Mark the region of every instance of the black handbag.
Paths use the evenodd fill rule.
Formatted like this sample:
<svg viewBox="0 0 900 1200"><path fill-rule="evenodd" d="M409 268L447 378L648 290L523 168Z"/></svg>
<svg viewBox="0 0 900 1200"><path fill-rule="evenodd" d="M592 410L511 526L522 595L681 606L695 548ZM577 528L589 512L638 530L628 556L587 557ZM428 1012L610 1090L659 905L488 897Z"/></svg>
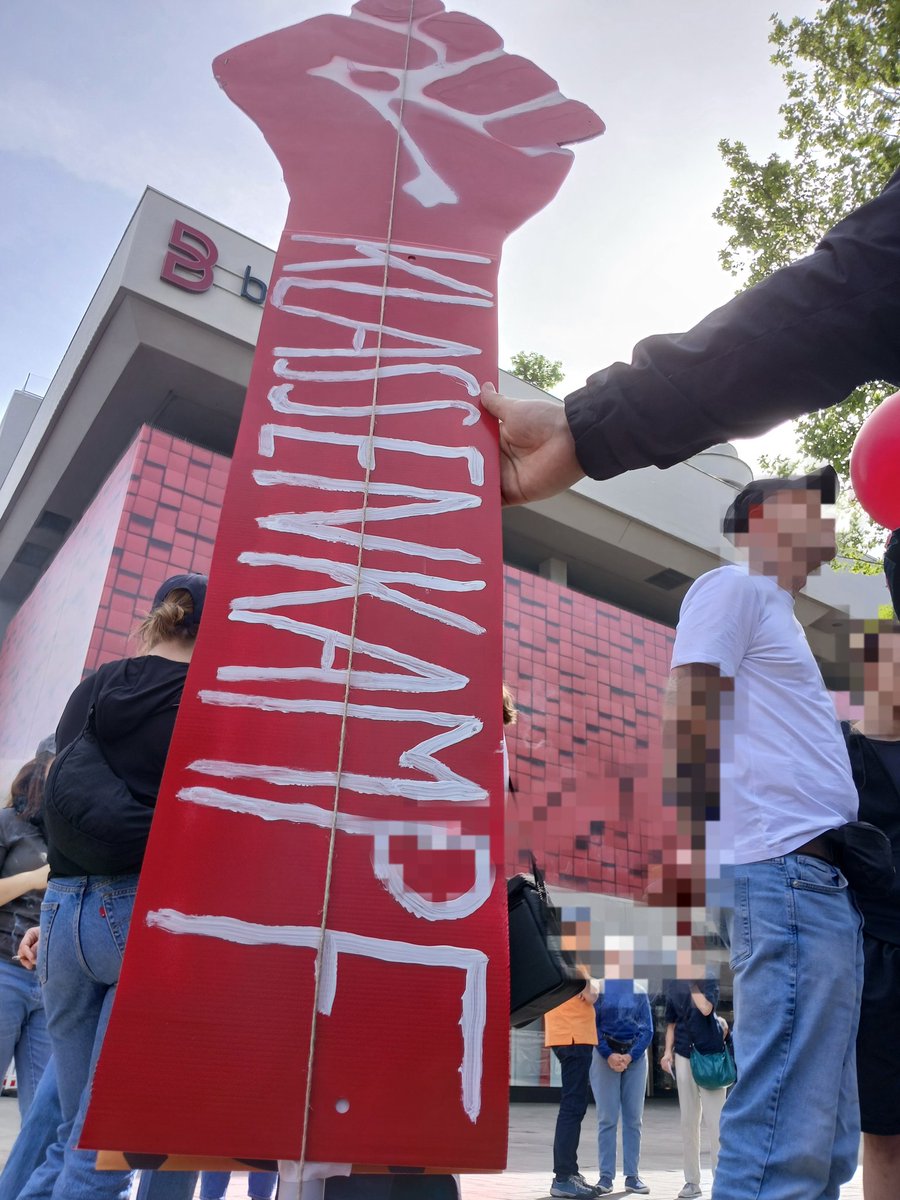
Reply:
<svg viewBox="0 0 900 1200"><path fill-rule="evenodd" d="M155 809L136 798L107 762L97 739L94 723L94 707L92 703L84 728L79 736L59 753L51 765L45 785L43 809L48 844L88 875L112 875L133 873L140 869Z"/></svg>
<svg viewBox="0 0 900 1200"><path fill-rule="evenodd" d="M533 878L520 874L508 880L509 937L510 945L510 1023L513 1028L521 1028L583 991L587 982L584 975L578 968L573 954L561 947L562 934L559 911L550 901L543 876L532 854Z"/></svg>

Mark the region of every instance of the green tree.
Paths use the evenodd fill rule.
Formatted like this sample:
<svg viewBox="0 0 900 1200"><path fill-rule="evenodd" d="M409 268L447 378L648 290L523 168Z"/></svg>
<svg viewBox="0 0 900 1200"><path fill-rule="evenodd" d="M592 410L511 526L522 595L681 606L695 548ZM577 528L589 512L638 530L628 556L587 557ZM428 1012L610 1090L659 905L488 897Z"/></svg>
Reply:
<svg viewBox="0 0 900 1200"><path fill-rule="evenodd" d="M558 360L552 360L537 352L527 352L521 351L511 356L511 371L518 377L546 391L550 391L562 381L564 377L562 362Z"/></svg>
<svg viewBox="0 0 900 1200"><path fill-rule="evenodd" d="M718 146L732 177L714 217L732 231L720 256L723 267L749 286L811 250L824 233L845 214L874 197L900 163L900 0L827 0L812 18L784 21L773 15L769 40L774 49L771 61L781 70L788 97L779 110L783 122L778 136L791 147L788 155L771 154L765 161L754 161L743 142L723 139ZM846 478L850 450L862 421L893 389L878 383L856 389L843 404L802 417L795 424L798 464L830 462ZM851 498L844 502L843 549L862 559L881 537Z"/></svg>

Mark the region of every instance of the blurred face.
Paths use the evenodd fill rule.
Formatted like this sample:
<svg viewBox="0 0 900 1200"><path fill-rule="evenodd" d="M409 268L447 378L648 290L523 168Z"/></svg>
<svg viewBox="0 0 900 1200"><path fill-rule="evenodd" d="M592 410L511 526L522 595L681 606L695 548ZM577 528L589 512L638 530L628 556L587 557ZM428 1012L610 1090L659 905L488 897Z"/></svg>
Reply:
<svg viewBox="0 0 900 1200"><path fill-rule="evenodd" d="M851 693L852 699L865 705L866 719L881 727L897 723L900 718L900 629L890 626L875 633L852 635L853 687Z"/></svg>
<svg viewBox="0 0 900 1200"><path fill-rule="evenodd" d="M808 572L832 560L836 552L834 506L822 504L820 493L813 489L804 491L789 491L779 492L767 498L761 507L751 514L748 532L740 536L739 544L746 544L755 555L774 568L802 567Z"/></svg>

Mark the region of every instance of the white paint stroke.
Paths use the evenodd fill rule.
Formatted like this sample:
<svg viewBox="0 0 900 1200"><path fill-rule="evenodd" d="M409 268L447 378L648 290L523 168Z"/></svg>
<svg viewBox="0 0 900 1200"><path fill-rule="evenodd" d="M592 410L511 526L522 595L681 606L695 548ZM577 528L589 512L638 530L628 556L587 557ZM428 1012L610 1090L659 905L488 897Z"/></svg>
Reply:
<svg viewBox="0 0 900 1200"><path fill-rule="evenodd" d="M268 395L270 405L274 411L284 414L320 417L334 417L340 419L356 419L362 417L371 417L372 413L385 417L456 409L464 412L463 426L471 426L480 419L480 410L468 401L449 399L403 403L380 403L364 405L325 405L314 403L303 403L289 399L289 395L294 389L294 384L281 384L271 388ZM285 353L284 348L278 348L274 353Z"/></svg>
<svg viewBox="0 0 900 1200"><path fill-rule="evenodd" d="M316 968L320 978L318 1011L325 1016L330 1015L336 994L339 955L344 954L370 958L380 962L463 970L465 979L460 1016L463 1050L460 1068L463 1108L474 1124L480 1114L484 1032L486 1020L486 990L488 958L483 952L473 948L450 946L426 946L334 930L322 931L315 926L265 925L225 916L184 914L173 909L159 909L147 913L146 924L172 934L207 937L247 946L275 945L317 950Z"/></svg>
<svg viewBox="0 0 900 1200"><path fill-rule="evenodd" d="M276 532L305 537L328 543L360 546L360 532L336 527L337 523L329 520L316 519L311 514L283 513L257 518L257 524L261 527ZM366 533L362 538L363 551L386 552L438 561L453 561L476 565L482 561L479 557L459 548L441 547ZM316 517L333 515L331 514L316 514Z"/></svg>
<svg viewBox="0 0 900 1200"><path fill-rule="evenodd" d="M455 261L487 265L494 261L492 257L446 248L433 248L416 245L391 242L392 253L411 255L415 255L421 258ZM291 241L319 245L344 245L358 247L362 245L375 245L384 252L387 248L387 243L362 239L358 237L344 237L307 233L296 233L291 235Z"/></svg>
<svg viewBox="0 0 900 1200"><path fill-rule="evenodd" d="M389 248L384 242L355 239L343 244L352 246L357 256L326 260L311 259L283 265L282 271L292 273L280 277L275 286L276 306L282 307L284 297L292 286L354 292L358 294L397 296L442 304L462 304L479 307L493 307L493 294L490 290L423 265L418 252L405 254L393 245ZM382 288L382 284L362 284L355 280L313 279L303 277L323 271L358 271L371 270L382 280L387 267L391 276L404 275L438 285L446 291L424 291L419 288ZM450 261L454 256L448 253L440 256Z"/></svg>
<svg viewBox="0 0 900 1200"><path fill-rule="evenodd" d="M352 640L355 659L362 657L372 658L402 669L406 674L354 669L349 672L349 686L355 689L402 693L432 693L462 690L469 684L469 677L448 667L409 654L392 647L366 641L325 627L283 616L259 611L232 611L229 619L245 623L265 625L293 635L322 643L320 667L226 665L218 668L217 679L224 682L259 680L306 681L344 686L348 683L348 670L333 667L337 650L349 652Z"/></svg>
<svg viewBox="0 0 900 1200"><path fill-rule="evenodd" d="M469 395L474 397L480 395L480 384L472 373L452 364L423 362L349 370L322 369L318 370L298 370L290 368L288 360L282 358L274 360L273 373L280 378L309 382L334 383L361 382L416 375L439 375L456 380L464 385Z"/></svg>
<svg viewBox="0 0 900 1200"><path fill-rule="evenodd" d="M368 484L364 479L347 479L297 472L257 469L252 472L253 481L262 487L287 486L334 492L341 492L396 497L424 501L420 504L400 505L388 507L366 506L366 522L437 515L480 507L482 503L481 497L472 493L441 489L421 488L406 484L371 480ZM353 511L363 512L361 508Z"/></svg>
<svg viewBox="0 0 900 1200"><path fill-rule="evenodd" d="M369 356L376 354L380 357L438 358L473 357L482 355L481 347L441 337L344 316L319 309L287 304L283 302L276 303L279 292L277 282L272 294L271 303L294 316L352 330L351 345L333 350L313 347L305 347L289 351L275 349L274 353L309 357L324 356ZM385 339L394 339L406 342L406 346L386 346L382 344ZM375 335L374 344L366 346L366 334Z"/></svg>
<svg viewBox="0 0 900 1200"><path fill-rule="evenodd" d="M484 590L485 582L481 580L458 581L416 572L387 571L328 560L280 553L243 552L237 560L246 565L257 567L281 566L294 570L327 576L338 583L339 587L277 593L268 595L236 597L231 603L232 610L249 610L312 605L366 595L379 600L397 605L416 614L468 633L479 635L485 633L485 628L459 613L426 602L398 590L393 585L408 585L429 591L468 592Z"/></svg>
<svg viewBox="0 0 900 1200"><path fill-rule="evenodd" d="M421 772L436 780L457 781L463 789L474 789L474 783L453 770L434 756L479 734L483 731L483 722L475 716L411 709L316 699L293 699L205 689L198 693L202 702L210 705L289 714L312 714L332 716L342 719L407 724L416 723L442 727L448 731L423 740L401 754L397 762L400 767Z"/></svg>
<svg viewBox="0 0 900 1200"><path fill-rule="evenodd" d="M400 905L414 916L432 921L462 919L477 911L489 897L495 876L490 859L490 842L487 836L462 834L457 827L452 831L445 825L405 821L386 821L339 813L306 803L284 803L207 787L189 787L181 790L177 795L181 801L265 820L308 825L331 830L333 823L342 834L370 837L373 843L373 871L375 876ZM427 852L445 851L467 853L473 856L475 877L472 887L459 896L443 901L433 901L406 885L402 868L392 862L390 856L391 837L415 837L418 849Z"/></svg>
<svg viewBox="0 0 900 1200"><path fill-rule="evenodd" d="M470 480L474 486L484 486L484 457L476 448L468 446L444 446L412 440L363 435L349 434L272 424L265 424L260 427L258 447L260 456L271 458L275 453L275 443L277 438L308 442L318 445L324 443L357 447L357 460L363 469L374 470L376 465L376 449L416 455L428 458L461 459L466 460Z"/></svg>
<svg viewBox="0 0 900 1200"><path fill-rule="evenodd" d="M254 779L283 787L321 787L333 791L338 788L360 795L403 798L416 802L446 802L483 805L488 799L488 792L470 780L413 780L370 775L345 771L313 771L267 764L243 763L228 760L198 759L188 764L188 769L198 773L224 779Z"/></svg>

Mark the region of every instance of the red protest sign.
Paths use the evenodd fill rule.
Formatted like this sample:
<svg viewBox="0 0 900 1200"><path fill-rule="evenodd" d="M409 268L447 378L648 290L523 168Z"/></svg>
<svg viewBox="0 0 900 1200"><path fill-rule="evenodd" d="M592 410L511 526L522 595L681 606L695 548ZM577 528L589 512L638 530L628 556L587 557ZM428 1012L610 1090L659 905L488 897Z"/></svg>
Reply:
<svg viewBox="0 0 900 1200"><path fill-rule="evenodd" d="M558 144L601 132L591 111L565 100L543 71L505 53L494 31L433 1L360 0L350 17L323 16L238 47L215 62L220 84L262 129L284 168L292 203L274 269L222 514L201 630L181 706L142 877L125 962L82 1142L136 1152L483 1170L505 1165L508 1027L500 688L501 562L496 430L479 409L480 380L496 377L496 281L502 238L552 197L571 163ZM251 1100L234 1085L249 1062L261 1086Z"/></svg>

